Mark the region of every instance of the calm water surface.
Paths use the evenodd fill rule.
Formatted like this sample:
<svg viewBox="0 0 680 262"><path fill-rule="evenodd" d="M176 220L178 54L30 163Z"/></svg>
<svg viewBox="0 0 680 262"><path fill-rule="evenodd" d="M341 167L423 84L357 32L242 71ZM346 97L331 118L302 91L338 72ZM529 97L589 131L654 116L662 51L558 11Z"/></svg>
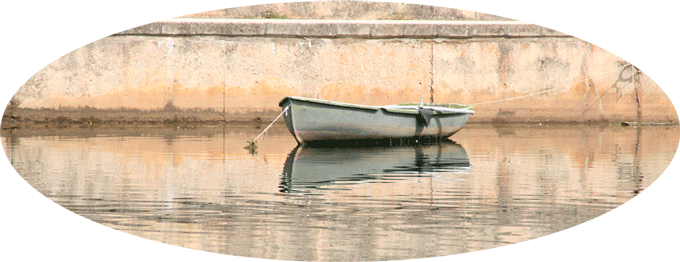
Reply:
<svg viewBox="0 0 680 262"><path fill-rule="evenodd" d="M300 148L283 125L276 125L260 143L257 153L253 154L242 148L262 130L251 126L242 126L189 129L163 128L91 129L78 128L2 131L2 144L11 164L34 188L57 203L80 215L109 227L142 237L182 247L241 256L290 260L391 260L448 255L492 248L528 240L566 229L594 218L624 203L646 188L666 169L677 149L680 134L678 127L554 126L512 126L468 125L448 143L362 148Z"/></svg>

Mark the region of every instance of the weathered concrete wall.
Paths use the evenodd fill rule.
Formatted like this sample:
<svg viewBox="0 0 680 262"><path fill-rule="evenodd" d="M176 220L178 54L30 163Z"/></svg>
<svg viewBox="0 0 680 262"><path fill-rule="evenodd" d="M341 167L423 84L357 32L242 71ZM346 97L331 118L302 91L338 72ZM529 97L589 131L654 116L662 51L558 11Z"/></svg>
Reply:
<svg viewBox="0 0 680 262"><path fill-rule="evenodd" d="M14 95L21 108L77 108L158 110L167 109L200 109L228 120L248 120L257 115L264 119L274 118L279 110L278 101L285 96L308 96L353 103L377 105L420 101L455 102L475 105L476 114L471 118L471 122L552 122L623 121L677 123L678 117L670 101L659 87L643 73L639 73L624 60L598 47L575 38L538 26L512 21L359 21L323 20L177 19L142 26L96 41L62 57L35 75Z"/></svg>

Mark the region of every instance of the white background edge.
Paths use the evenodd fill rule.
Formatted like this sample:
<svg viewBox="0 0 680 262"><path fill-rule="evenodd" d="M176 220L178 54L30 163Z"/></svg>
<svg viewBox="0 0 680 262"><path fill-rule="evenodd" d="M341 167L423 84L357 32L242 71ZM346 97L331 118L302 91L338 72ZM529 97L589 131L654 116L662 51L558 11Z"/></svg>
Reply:
<svg viewBox="0 0 680 262"><path fill-rule="evenodd" d="M86 44L116 32L147 23L187 14L243 5L233 1L193 1L125 0L110 2L67 0L63 1L12 1L4 4L0 13L3 35L0 45L1 69L0 103L5 105L20 86L38 71L60 57ZM677 43L677 9L671 1L523 1L470 0L464 1L408 1L406 2L450 7L487 13L520 20L554 29L577 37L594 44L634 64L661 86L677 107L678 101L677 63L680 59ZM0 261L66 260L71 261L159 261L249 261L254 259L229 256L180 248L136 237L105 227L74 214L55 204L36 191L22 179L4 158L0 162ZM472 253L429 259L425 261L447 261L453 258L464 261L491 261L495 260L532 261L616 260L621 261L672 261L678 258L676 250L680 231L678 209L678 164L677 156L661 177L639 196L605 215L567 230L536 239L504 247ZM283 1L251 1L247 5L277 2Z"/></svg>

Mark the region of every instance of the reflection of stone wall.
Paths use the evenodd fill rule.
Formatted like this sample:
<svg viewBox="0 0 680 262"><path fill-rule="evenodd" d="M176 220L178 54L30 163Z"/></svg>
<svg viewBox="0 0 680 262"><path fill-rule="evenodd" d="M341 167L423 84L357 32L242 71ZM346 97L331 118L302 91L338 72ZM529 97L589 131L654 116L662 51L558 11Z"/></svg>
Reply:
<svg viewBox="0 0 680 262"><path fill-rule="evenodd" d="M677 123L677 115L670 101L659 87L643 73L636 74L633 82L633 71L626 61L596 46L542 27L511 21L487 22L441 21L437 22L403 21L222 20L177 19L146 25L99 40L64 56L37 73L16 93L20 108L76 108L161 110L166 109L191 109L208 110L231 120L250 120L256 114L265 120L276 116L280 99L289 95L325 98L345 102L378 105L418 101L455 102L475 105L476 114L469 121L540 122L631 121Z"/></svg>
<svg viewBox="0 0 680 262"><path fill-rule="evenodd" d="M4 132L3 147L20 174L40 192L51 197L66 196L53 200L81 215L110 227L154 240L201 250L239 255L291 259L293 252L315 255L330 243L377 252L376 256L425 256L428 249L413 244L436 245L426 231L437 230L450 237L437 239L444 245L451 245L451 241L470 243L463 249L447 250L448 254L485 249L538 237L582 223L615 207L649 186L668 166L677 148L679 136L678 126L627 128L611 126L543 126L536 128L493 127L486 125L471 125L453 137L467 151L473 172L445 173L386 183L335 184L329 187L348 190L320 190L323 196L302 196L294 194L277 194L287 154L295 147L295 142L282 125L277 124L257 155L248 155L242 146L258 132L239 129L147 129L73 130L65 129L43 130L18 129ZM196 216L178 216L194 223L180 223L167 220L140 219L144 217L163 217L170 212L190 212L186 205L177 202L195 203ZM393 211L389 224L363 219L371 213ZM333 239L345 239L353 234L374 235L375 239L367 237L370 243L345 242L337 243ZM276 219L280 214L293 219L290 224L244 223L267 219ZM281 248L269 253L261 250L273 247L289 247L292 241L305 241L306 245L292 249ZM446 215L451 219L423 225L433 213ZM130 213L109 210L122 203L129 204ZM382 205L350 205L367 198ZM269 243L258 242L256 236L268 236ZM138 194L129 194L120 189L137 190ZM142 209L135 205L151 208L152 212ZM185 234L195 230L202 234ZM86 213L88 209L103 211ZM328 211L319 216L319 209Z"/></svg>

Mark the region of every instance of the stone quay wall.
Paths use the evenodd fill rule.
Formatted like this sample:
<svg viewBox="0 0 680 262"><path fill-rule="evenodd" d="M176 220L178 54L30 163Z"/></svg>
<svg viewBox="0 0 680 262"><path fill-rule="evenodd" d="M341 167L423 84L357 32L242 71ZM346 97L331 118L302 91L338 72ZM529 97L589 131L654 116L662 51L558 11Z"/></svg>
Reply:
<svg viewBox="0 0 680 262"><path fill-rule="evenodd" d="M533 123L568 122L631 122L677 124L679 116L664 91L642 72L621 58L585 41L543 27L514 21L335 20L178 18L145 25L112 35L84 46L66 55L44 68L25 83L13 97L15 113L45 109L55 114L86 110L99 117L126 118L131 109L139 111L135 117L152 118L177 112L199 119L235 121L273 120L280 111L277 103L286 96L304 96L351 103L382 105L410 102L461 103L475 106L470 122L529 122Z"/></svg>

